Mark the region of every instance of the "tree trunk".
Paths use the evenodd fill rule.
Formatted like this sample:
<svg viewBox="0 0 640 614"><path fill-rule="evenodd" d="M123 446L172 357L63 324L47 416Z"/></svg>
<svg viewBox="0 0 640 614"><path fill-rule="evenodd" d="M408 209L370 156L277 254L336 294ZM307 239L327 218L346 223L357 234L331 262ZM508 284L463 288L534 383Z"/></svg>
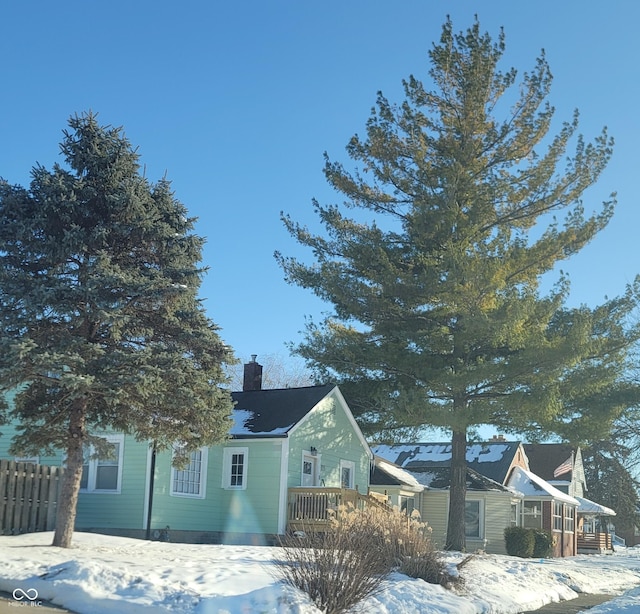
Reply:
<svg viewBox="0 0 640 614"><path fill-rule="evenodd" d="M66 452L66 465L63 477L60 497L57 507L55 532L52 545L65 548L70 548L74 529L77 507L78 497L82 475L83 465L83 447L85 436L85 423L87 402L85 398L74 402L71 411L69 430L70 436Z"/></svg>
<svg viewBox="0 0 640 614"><path fill-rule="evenodd" d="M450 479L449 502L448 524L445 550L464 551L466 546L465 529L466 472L466 449L467 445L466 430L454 430L452 436L452 451L450 469Z"/></svg>

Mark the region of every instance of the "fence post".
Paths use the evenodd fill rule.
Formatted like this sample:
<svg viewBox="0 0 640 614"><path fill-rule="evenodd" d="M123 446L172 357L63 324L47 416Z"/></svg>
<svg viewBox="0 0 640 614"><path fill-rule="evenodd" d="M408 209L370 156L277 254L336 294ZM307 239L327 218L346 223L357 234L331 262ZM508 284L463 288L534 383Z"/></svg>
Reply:
<svg viewBox="0 0 640 614"><path fill-rule="evenodd" d="M8 460L0 460L0 534L4 534L4 525L9 522L6 520L7 514L7 503L8 499L7 495L8 485Z"/></svg>

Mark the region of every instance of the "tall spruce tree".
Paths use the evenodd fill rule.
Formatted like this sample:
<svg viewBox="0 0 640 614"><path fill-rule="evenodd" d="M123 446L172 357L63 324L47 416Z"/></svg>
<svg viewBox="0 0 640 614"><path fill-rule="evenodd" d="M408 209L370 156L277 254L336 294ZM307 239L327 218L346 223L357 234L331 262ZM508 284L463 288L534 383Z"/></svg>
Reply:
<svg viewBox="0 0 640 614"><path fill-rule="evenodd" d="M588 495L593 500L614 510L617 514L612 520L616 526L617 532L632 535L635 529L640 526L640 515L637 510L640 503L638 495L638 481L634 479L625 465L630 452L627 447L616 442L608 441L598 441L583 450L583 458Z"/></svg>
<svg viewBox="0 0 640 614"><path fill-rule="evenodd" d="M83 450L91 444L106 455L109 447L99 434L110 430L132 434L139 440L153 440L158 450L178 444L178 463L196 448L222 440L229 430L231 405L230 394L220 387L225 382L224 365L233 360L230 350L221 340L216 326L208 319L197 296L204 269L199 264L204 240L193 233L193 222L165 179L151 185L140 172L139 157L119 127L101 126L93 113L72 117L60 147L68 168L56 164L51 171L36 165L29 189L0 181L0 393L18 391L8 417L20 425L11 450L24 455L62 450L67 458L53 545L70 547L83 468Z"/></svg>
<svg viewBox="0 0 640 614"><path fill-rule="evenodd" d="M602 367L607 359L617 370L625 364L628 348L638 337L638 328L625 326L636 303L634 289L596 309L565 307L569 281L561 274L549 292L540 291L541 278L563 260L576 253L608 223L616 203L613 196L592 215L586 215L581 200L584 191L595 182L611 156L612 142L605 130L589 145L577 133L578 113L553 136L549 135L554 109L546 102L552 78L543 54L515 91L516 70L500 71L497 67L505 48L503 32L495 42L475 23L466 31L455 35L449 20L430 52L432 90L412 76L404 82L405 101L395 106L380 92L366 127L366 137L353 136L346 149L355 166L353 172L326 157L324 173L330 185L344 197L344 206L313 204L327 234L321 237L283 214L284 225L299 243L314 250L313 265L275 253L289 282L309 289L333 305L335 311L319 324L309 321L305 340L294 349L323 377L332 377L342 384L363 425L376 432L430 425L448 428L452 438L451 485L446 548L463 550L465 546L466 447L469 432L479 425L491 423L511 432L521 429L540 433L563 427L588 406L570 400L588 372L590 389L601 394L620 375ZM611 421L607 408L602 408L603 428ZM566 155L573 142L574 154Z"/></svg>

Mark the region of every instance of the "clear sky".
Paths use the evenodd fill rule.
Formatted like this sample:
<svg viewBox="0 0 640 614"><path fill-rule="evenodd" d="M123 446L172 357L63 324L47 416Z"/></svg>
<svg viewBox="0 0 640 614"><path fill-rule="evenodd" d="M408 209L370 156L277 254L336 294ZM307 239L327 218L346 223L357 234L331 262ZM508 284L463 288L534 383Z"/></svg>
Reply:
<svg viewBox="0 0 640 614"><path fill-rule="evenodd" d="M582 0L515 2L511 0L395 0L252 1L82 0L3 2L0 8L0 177L27 186L31 167L37 162L47 167L60 160L58 146L69 115L92 109L104 124L122 125L138 152L152 182L167 174L178 198L198 220L195 232L207 238L203 261L210 269L200 291L209 314L239 358L286 352L285 343L300 340L305 318L331 309L305 290L287 285L272 255L276 248L286 255L307 256L282 227L279 217L281 210L314 227L317 223L310 202L314 196L324 204L341 200L327 188L322 172L324 150L335 160L348 162L344 147L355 132L362 134L378 89L393 101L402 101L401 79L413 74L428 84L427 54L449 13L456 31L468 28L477 13L482 28L496 36L503 25L507 44L503 68L515 67L521 72L531 69L540 50L544 47L554 78L550 101L556 108L555 131L579 107L582 132L589 141L606 125L616 140L614 157L597 185L586 194L587 211L617 190L619 203L613 221L582 253L562 265L572 281L571 302L594 305L621 292L640 270L637 256L640 218L638 193L640 56L637 37L640 3L632 0L587 3Z"/></svg>

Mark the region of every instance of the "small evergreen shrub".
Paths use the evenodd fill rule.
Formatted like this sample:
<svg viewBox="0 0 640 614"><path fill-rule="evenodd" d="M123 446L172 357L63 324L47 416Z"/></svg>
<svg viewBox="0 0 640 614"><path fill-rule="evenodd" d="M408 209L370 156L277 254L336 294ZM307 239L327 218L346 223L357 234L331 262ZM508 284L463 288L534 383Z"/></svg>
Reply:
<svg viewBox="0 0 640 614"><path fill-rule="evenodd" d="M533 555L535 543L535 538L533 530L522 527L507 527L504 532L507 553L512 556L516 556L524 558L528 558Z"/></svg>
<svg viewBox="0 0 640 614"><path fill-rule="evenodd" d="M535 529L531 529L534 536L534 546L532 556L535 558L548 558L552 553L554 544L554 540L551 534L545 531Z"/></svg>
<svg viewBox="0 0 640 614"><path fill-rule="evenodd" d="M553 536L548 532L538 529L519 527L510 527L504 530L507 553L512 556L518 556L524 558L547 558L552 554L555 543Z"/></svg>

